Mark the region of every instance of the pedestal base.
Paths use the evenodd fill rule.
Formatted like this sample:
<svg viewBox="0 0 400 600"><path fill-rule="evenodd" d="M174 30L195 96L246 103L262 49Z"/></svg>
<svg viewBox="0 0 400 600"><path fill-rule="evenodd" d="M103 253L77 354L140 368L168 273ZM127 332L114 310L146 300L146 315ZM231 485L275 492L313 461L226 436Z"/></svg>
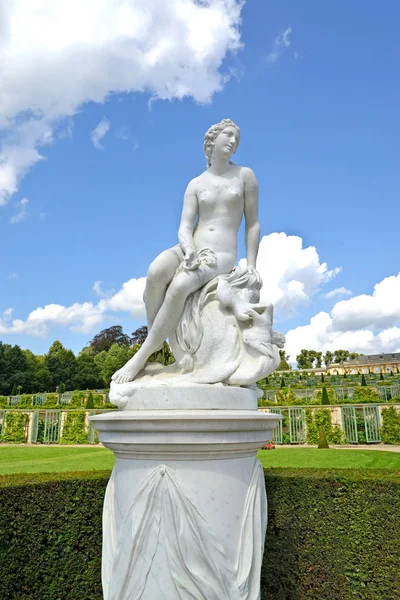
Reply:
<svg viewBox="0 0 400 600"><path fill-rule="evenodd" d="M281 416L257 412L256 408L245 410L230 410L226 408L194 410L127 410L90 417L100 432L100 441L116 453L116 463L106 491L103 519L103 552L102 575L105 600L241 600L255 600L259 598L260 575L267 518L267 511L263 469L254 455L269 439ZM229 388L236 401L242 393L252 394L256 404L256 391ZM215 395L214 406L219 406L218 389L208 385L208 394ZM196 406L200 391L198 387L192 389L192 406ZM191 399L184 394L185 402Z"/></svg>

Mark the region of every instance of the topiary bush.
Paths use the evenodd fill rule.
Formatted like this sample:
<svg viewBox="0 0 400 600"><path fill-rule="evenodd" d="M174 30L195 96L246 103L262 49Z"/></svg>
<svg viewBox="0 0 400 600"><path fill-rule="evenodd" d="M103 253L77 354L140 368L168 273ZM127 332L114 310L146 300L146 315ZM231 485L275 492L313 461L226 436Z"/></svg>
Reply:
<svg viewBox="0 0 400 600"><path fill-rule="evenodd" d="M400 553L400 478L396 470L372 470L270 469L266 474L269 519L261 581L261 600L397 600L400 583L398 560ZM0 503L2 514L0 522L0 598L15 600L102 600L101 579L101 546L102 508L109 471L82 473L21 474L0 477Z"/></svg>
<svg viewBox="0 0 400 600"><path fill-rule="evenodd" d="M32 407L32 395L24 394L23 394L20 399L20 400L17 405L12 408L23 409L31 409Z"/></svg>

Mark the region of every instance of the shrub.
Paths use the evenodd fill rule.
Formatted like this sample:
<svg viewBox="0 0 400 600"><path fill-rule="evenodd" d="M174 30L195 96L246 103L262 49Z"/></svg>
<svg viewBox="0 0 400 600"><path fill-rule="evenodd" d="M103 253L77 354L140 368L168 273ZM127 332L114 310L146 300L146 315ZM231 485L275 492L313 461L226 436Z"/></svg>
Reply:
<svg viewBox="0 0 400 600"><path fill-rule="evenodd" d="M28 409L32 408L32 395L31 395L26 394L22 395L19 402L14 408L23 409Z"/></svg>
<svg viewBox="0 0 400 600"><path fill-rule="evenodd" d="M378 393L374 389L367 387L356 387L354 390L354 394L353 398L356 403L378 403L381 401Z"/></svg>
<svg viewBox="0 0 400 600"><path fill-rule="evenodd" d="M22 443L26 443L27 439L27 426L29 422L29 415L16 411L5 413L1 437L1 441L5 443L13 443L17 444Z"/></svg>
<svg viewBox="0 0 400 600"><path fill-rule="evenodd" d="M331 413L330 409L314 409L306 408L305 411L306 424L307 428L306 441L309 444L318 444L319 440L319 431L321 427L325 430L328 443L335 444L340 444L343 440L343 432L339 425L332 425L331 420Z"/></svg>
<svg viewBox="0 0 400 600"><path fill-rule="evenodd" d="M327 389L325 385L324 387L328 396L329 402L329 404L335 404L334 391L334 387L328 387ZM323 392L322 389L318 391L316 395L316 400L315 404L316 403L322 404L322 396Z"/></svg>
<svg viewBox="0 0 400 600"><path fill-rule="evenodd" d="M88 440L86 428L86 413L82 411L72 411L66 414L65 420L62 431L62 436L60 442L62 444L84 444L88 443Z"/></svg>
<svg viewBox="0 0 400 600"><path fill-rule="evenodd" d="M8 408L8 397L6 396L0 396L0 409L3 409Z"/></svg>
<svg viewBox="0 0 400 600"><path fill-rule="evenodd" d="M62 407L58 404L58 398L59 398L57 394L47 394L44 402L41 408L44 409L58 409Z"/></svg>
<svg viewBox="0 0 400 600"><path fill-rule="evenodd" d="M361 386L363 387L367 386L367 384L366 379L364 374L362 374L361 377Z"/></svg>
<svg viewBox="0 0 400 600"><path fill-rule="evenodd" d="M68 406L68 408L73 409L78 409L82 408L85 402L86 394L85 392L81 391L74 391L71 396L71 401Z"/></svg>
<svg viewBox="0 0 400 600"><path fill-rule="evenodd" d="M325 386L324 385L322 389L321 404L324 405L329 405L330 403L330 402L327 390Z"/></svg>
<svg viewBox="0 0 400 600"><path fill-rule="evenodd" d="M327 440L325 431L323 427L320 427L319 432L318 449L329 449L329 445Z"/></svg>
<svg viewBox="0 0 400 600"><path fill-rule="evenodd" d="M400 583L398 564L400 549L400 482L395 470L368 470L270 469L266 474L266 485L269 502L269 519L264 560L261 577L261 599L284 600L397 600ZM0 526L0 598L14 600L101 600L101 546L102 508L109 471L87 473L22 474L0 477L0 505L3 511Z"/></svg>
<svg viewBox="0 0 400 600"><path fill-rule="evenodd" d="M92 391L90 391L87 398L86 405L86 409L94 409L94 400Z"/></svg>
<svg viewBox="0 0 400 600"><path fill-rule="evenodd" d="M93 395L94 405L95 408L104 408L104 398L103 394L100 394L98 393Z"/></svg>
<svg viewBox="0 0 400 600"><path fill-rule="evenodd" d="M382 410L382 427L381 431L382 439L383 443L390 444L400 444L400 413L393 405L392 407L384 408Z"/></svg>

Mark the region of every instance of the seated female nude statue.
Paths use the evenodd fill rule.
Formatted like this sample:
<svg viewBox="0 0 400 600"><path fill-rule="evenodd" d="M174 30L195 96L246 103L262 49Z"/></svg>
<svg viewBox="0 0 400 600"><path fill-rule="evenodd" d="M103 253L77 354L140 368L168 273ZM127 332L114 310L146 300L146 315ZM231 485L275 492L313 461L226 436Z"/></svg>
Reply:
<svg viewBox="0 0 400 600"><path fill-rule="evenodd" d="M180 226L178 235L179 245L162 252L149 267L144 295L148 325L148 336L138 352L112 377L115 382L124 383L133 380L144 367L147 360L177 328L188 296L201 288L218 275L230 273L236 264L238 231L244 213L245 219L245 237L247 257L247 269L257 276L256 265L260 234L260 225L258 219L258 184L252 169L233 164L229 161L239 145L240 133L238 126L229 119L225 119L209 129L205 136L204 149L208 164L206 171L191 181L186 189Z"/></svg>

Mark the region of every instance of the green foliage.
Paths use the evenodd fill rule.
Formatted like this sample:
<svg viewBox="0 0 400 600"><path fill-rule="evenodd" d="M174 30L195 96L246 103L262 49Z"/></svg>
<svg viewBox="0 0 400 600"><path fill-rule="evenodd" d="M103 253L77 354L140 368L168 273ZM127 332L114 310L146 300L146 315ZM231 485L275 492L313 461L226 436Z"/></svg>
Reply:
<svg viewBox="0 0 400 600"><path fill-rule="evenodd" d="M329 404L334 404L335 402L334 393L334 389L335 388L331 387L326 388L326 386L323 386L323 389L319 390L318 391L316 395L316 403L322 404L322 398L323 390L324 388L328 396Z"/></svg>
<svg viewBox="0 0 400 600"><path fill-rule="evenodd" d="M354 395L353 397L355 402L362 403L380 403L380 397L378 393L374 389L367 387L356 387L354 390Z"/></svg>
<svg viewBox="0 0 400 600"><path fill-rule="evenodd" d="M400 412L394 407L382 408L382 427L381 431L382 439L383 443L390 444L400 444Z"/></svg>
<svg viewBox="0 0 400 600"><path fill-rule="evenodd" d="M71 400L69 404L66 408L71 409L79 409L83 408L86 398L86 393L82 391L77 390L73 392L71 396Z"/></svg>
<svg viewBox="0 0 400 600"><path fill-rule="evenodd" d="M102 394L101 394L98 393L93 395L94 407L95 408L104 408L104 398Z"/></svg>
<svg viewBox="0 0 400 600"><path fill-rule="evenodd" d="M321 383L324 383L325 381L324 373L322 373L321 376Z"/></svg>
<svg viewBox="0 0 400 600"><path fill-rule="evenodd" d="M62 406L58 405L58 401L59 397L58 394L47 394L44 402L42 408L47 410L48 409L53 409L62 408L60 407Z"/></svg>
<svg viewBox="0 0 400 600"><path fill-rule="evenodd" d="M329 405L330 403L329 395L325 386L323 386L322 389L321 404L324 405Z"/></svg>
<svg viewBox="0 0 400 600"><path fill-rule="evenodd" d="M384 379L383 373L384 372L380 371L380 378L379 376L380 381L383 381Z"/></svg>
<svg viewBox="0 0 400 600"><path fill-rule="evenodd" d="M62 382L60 382L58 390L58 393L61 394L65 393L66 389L66 387L64 383Z"/></svg>
<svg viewBox="0 0 400 600"><path fill-rule="evenodd" d="M86 416L85 412L81 411L73 411L67 413L63 427L61 440L60 441L61 444L84 444L88 443L87 433L85 424Z"/></svg>
<svg viewBox="0 0 400 600"><path fill-rule="evenodd" d="M400 482L396 471L384 470L355 471L348 470L292 469L268 469L266 476L266 485L269 502L269 515L265 554L261 578L261 600L397 600L400 581L398 558L400 551ZM3 511L0 526L0 598L14 600L102 600L101 580L102 510L106 486L110 473L104 472L4 476L0 478L0 505Z"/></svg>
<svg viewBox="0 0 400 600"><path fill-rule="evenodd" d="M280 386L281 388L285 388L285 381L283 377L282 376Z"/></svg>
<svg viewBox="0 0 400 600"><path fill-rule="evenodd" d="M86 409L93 409L95 408L94 403L94 399L92 391L90 391L87 398L86 405Z"/></svg>
<svg viewBox="0 0 400 600"><path fill-rule="evenodd" d="M363 387L367 386L367 384L366 379L364 374L362 374L361 377L361 386Z"/></svg>
<svg viewBox="0 0 400 600"><path fill-rule="evenodd" d="M0 396L0 409L3 409L8 407L8 397L6 396Z"/></svg>
<svg viewBox="0 0 400 600"><path fill-rule="evenodd" d="M32 396L27 394L23 394L20 399L19 403L18 404L15 408L22 409L28 409L32 408Z"/></svg>
<svg viewBox="0 0 400 600"><path fill-rule="evenodd" d="M322 427L321 426L319 430L318 449L329 449L329 446L324 428Z"/></svg>
<svg viewBox="0 0 400 600"><path fill-rule="evenodd" d="M30 415L15 411L11 412L6 412L4 418L4 423L1 436L1 441L4 443L12 443L16 444L25 443L27 440L27 427L29 420L29 416Z"/></svg>
<svg viewBox="0 0 400 600"><path fill-rule="evenodd" d="M328 443L333 444L340 444L343 440L343 432L339 425L332 425L331 420L331 413L330 409L316 409L306 408L305 411L306 424L307 428L306 442L309 444L318 444L319 440L319 432L321 427L324 429Z"/></svg>

